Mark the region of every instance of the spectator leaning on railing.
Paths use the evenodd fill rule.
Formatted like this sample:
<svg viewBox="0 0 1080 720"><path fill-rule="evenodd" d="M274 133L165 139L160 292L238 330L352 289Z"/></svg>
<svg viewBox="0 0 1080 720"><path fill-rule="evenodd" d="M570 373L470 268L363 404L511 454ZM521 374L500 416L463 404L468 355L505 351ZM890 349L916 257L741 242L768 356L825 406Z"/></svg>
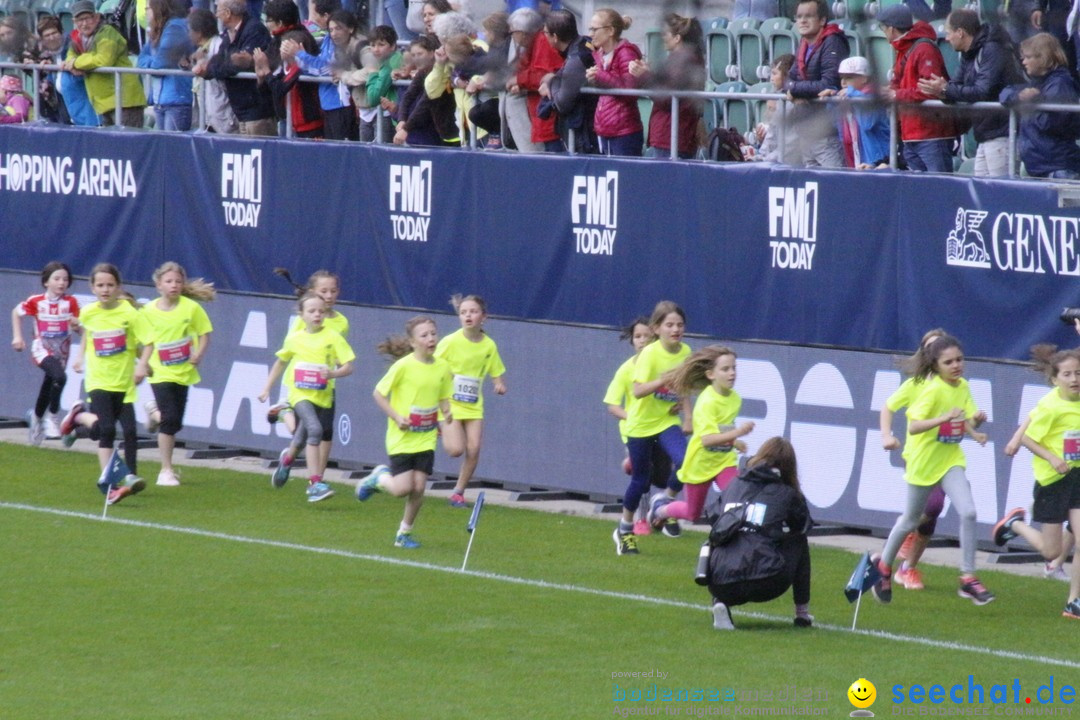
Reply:
<svg viewBox="0 0 1080 720"><path fill-rule="evenodd" d="M139 68L164 69L188 69L190 55L195 51L187 30L187 0L148 0L148 38L139 55L138 64ZM192 77L171 75L152 79L152 92L157 130L186 132L192 128Z"/></svg>
<svg viewBox="0 0 1080 720"><path fill-rule="evenodd" d="M801 38L785 88L790 98L797 101L789 116L789 124L785 131L795 133L800 151L802 164L811 167L840 167L844 164L842 152L831 110L823 105L809 104L809 100L816 99L825 89L840 90L839 65L850 53L849 44L841 28L835 24L827 22L828 10L825 0L804 0L797 5L795 13L795 27ZM800 158L796 157L787 161L799 162Z"/></svg>
<svg viewBox="0 0 1080 720"><path fill-rule="evenodd" d="M251 72L254 68L254 49L265 50L271 41L269 31L257 18L249 18L246 0L218 0L216 7L216 16L225 29L221 34L222 40L220 48L216 54L200 62L193 68L193 72L201 77L223 80L231 107L238 120L240 134L255 136L274 136L278 134L270 93L260 88L254 79L242 79L234 77L241 72Z"/></svg>
<svg viewBox="0 0 1080 720"><path fill-rule="evenodd" d="M53 15L42 15L37 24L38 42L32 57L27 59L28 62L38 62L50 64L59 64L63 62L64 35L60 19ZM54 72L44 72L40 76L38 89L42 119L60 123L71 124L62 100L57 90L58 73Z"/></svg>
<svg viewBox="0 0 1080 720"><path fill-rule="evenodd" d="M215 133L225 134L236 133L238 129L238 121L229 104L228 95L221 80L197 78L193 79L193 96L197 102L205 102L205 121L208 128ZM223 41L217 30L217 20L210 10L203 8L193 8L187 18L189 37L197 47L191 58L191 64L196 65L217 53ZM295 5L288 0L282 0L291 4L295 10Z"/></svg>
<svg viewBox="0 0 1080 720"><path fill-rule="evenodd" d="M947 42L961 55L961 63L955 79L951 80L936 75L918 82L919 90L927 95L941 99L948 103L996 102L1005 87L1021 82L1023 78L1012 42L1006 30L1000 25L981 24L977 12L966 9L952 11L945 24ZM1008 174L1008 143L1009 121L1007 113L981 109L971 114L971 123L975 140L978 144L975 157L974 176L1003 176Z"/></svg>
<svg viewBox="0 0 1080 720"><path fill-rule="evenodd" d="M132 68L127 52L127 42L116 29L105 23L91 0L78 0L71 7L75 24L67 57L63 65L64 69L77 75L86 75L85 82L87 94L96 113L102 117L106 126L114 124L116 105L113 74L106 72L90 72L100 68L121 67ZM133 74L121 74L121 124L128 127L142 128L146 101L139 78Z"/></svg>

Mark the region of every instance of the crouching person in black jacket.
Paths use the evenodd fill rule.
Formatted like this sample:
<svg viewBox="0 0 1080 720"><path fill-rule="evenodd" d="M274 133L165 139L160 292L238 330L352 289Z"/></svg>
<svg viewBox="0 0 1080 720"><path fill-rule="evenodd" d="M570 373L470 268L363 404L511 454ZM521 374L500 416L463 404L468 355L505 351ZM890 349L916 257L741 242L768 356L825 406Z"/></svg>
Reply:
<svg viewBox="0 0 1080 720"><path fill-rule="evenodd" d="M734 629L729 608L751 602L764 602L777 598L792 587L795 606L794 624L799 627L811 627L813 619L809 612L811 566L809 548L806 535L812 524L806 501L799 486L795 453L791 444L782 437L773 437L766 441L747 464L747 469L730 484L723 494L721 510L742 507L742 524L726 543L712 547L709 560L709 588L713 597L714 628L722 630ZM712 538L722 522L717 521Z"/></svg>

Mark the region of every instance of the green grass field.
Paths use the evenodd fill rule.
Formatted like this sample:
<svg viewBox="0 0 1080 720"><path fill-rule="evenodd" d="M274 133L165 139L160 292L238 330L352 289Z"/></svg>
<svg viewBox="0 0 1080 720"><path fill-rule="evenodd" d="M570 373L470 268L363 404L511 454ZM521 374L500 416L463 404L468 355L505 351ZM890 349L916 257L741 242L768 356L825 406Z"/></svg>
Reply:
<svg viewBox="0 0 1080 720"><path fill-rule="evenodd" d="M593 718L636 709L686 717L766 711L782 717L792 705L839 717L853 710L845 691L862 676L878 687L877 717L901 710L957 708L955 704L892 706L892 686L965 684L971 674L989 696L992 685L1020 683L1020 706L1044 684L1080 686L1079 623L1061 618L1064 584L988 571L979 574L999 599L979 609L955 596L953 569L927 567L928 590L915 595L899 589L891 607L863 602L859 629L872 632L849 633L852 611L841 592L856 559L851 553L815 547L812 608L818 625L809 631L792 628L790 597L735 612L738 633L712 631L707 592L692 583L697 537L644 539L641 557L616 557L606 521L487 505L465 574L459 571L466 546L468 513L431 498L416 526L422 549L404 552L391 546L403 502L380 495L360 505L344 487L330 500L309 506L298 480L275 492L264 475L186 468L181 489L153 488L112 508L103 523L95 459L87 454L0 444L0 569L0 718ZM718 688L736 701L614 702L616 691L648 691L654 682L659 688ZM792 687L816 701L782 701ZM663 672L665 677L616 677L614 673ZM144 462L140 474L153 479L158 467Z"/></svg>

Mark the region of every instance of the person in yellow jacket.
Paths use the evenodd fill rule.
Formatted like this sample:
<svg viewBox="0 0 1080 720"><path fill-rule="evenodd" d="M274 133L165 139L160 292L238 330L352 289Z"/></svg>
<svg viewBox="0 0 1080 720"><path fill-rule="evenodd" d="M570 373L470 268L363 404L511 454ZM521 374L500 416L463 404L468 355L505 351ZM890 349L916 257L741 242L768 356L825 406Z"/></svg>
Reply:
<svg viewBox="0 0 1080 720"><path fill-rule="evenodd" d="M114 74L109 72L93 72L101 68L121 67L131 68L132 64L128 56L127 42L117 30L104 22L102 15L97 12L92 0L79 0L71 6L76 29L71 33L71 44L62 69L77 75L85 75L86 90L95 112L103 118L105 126L116 124L116 104ZM146 100L139 77L133 74L121 74L121 124L128 127L141 128Z"/></svg>

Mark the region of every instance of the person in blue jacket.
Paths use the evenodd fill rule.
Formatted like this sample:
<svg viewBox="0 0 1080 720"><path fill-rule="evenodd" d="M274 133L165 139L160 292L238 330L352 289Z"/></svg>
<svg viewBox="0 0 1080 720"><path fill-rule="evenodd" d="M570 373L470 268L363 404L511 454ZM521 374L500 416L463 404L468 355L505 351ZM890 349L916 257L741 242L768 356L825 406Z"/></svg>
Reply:
<svg viewBox="0 0 1080 720"><path fill-rule="evenodd" d="M1080 148L1076 144L1080 136L1080 116L1073 113L1036 111L1022 113L1020 121L1019 152L1028 174L1034 177L1065 179L1080 179ZM1075 105L1080 99L1080 92L1069 71L1067 57L1059 41L1048 33L1038 33L1021 43L1021 61L1031 82L1026 85L1015 85L1005 88L1000 95L1000 101L1007 106L1016 106L1022 103L1050 103Z"/></svg>
<svg viewBox="0 0 1080 720"><path fill-rule="evenodd" d="M189 59L195 48L189 38L186 19L187 7L185 0L148 0L148 40L143 46L138 59L138 67L154 69L188 69ZM191 129L193 96L191 77L169 75L154 78L151 96L156 120L155 126L160 130L185 132Z"/></svg>

